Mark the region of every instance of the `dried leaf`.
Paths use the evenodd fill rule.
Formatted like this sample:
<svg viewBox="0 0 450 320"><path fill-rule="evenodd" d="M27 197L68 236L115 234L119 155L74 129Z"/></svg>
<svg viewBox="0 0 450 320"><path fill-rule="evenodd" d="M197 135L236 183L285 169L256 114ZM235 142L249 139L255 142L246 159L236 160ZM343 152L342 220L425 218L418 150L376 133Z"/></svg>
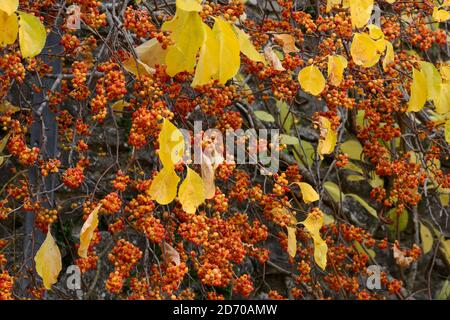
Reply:
<svg viewBox="0 0 450 320"><path fill-rule="evenodd" d="M162 242L164 243L161 246L162 254L163 252L162 257L166 265L168 265L173 262L176 266L180 265L181 262L180 255L176 249L166 242Z"/></svg>
<svg viewBox="0 0 450 320"><path fill-rule="evenodd" d="M275 37L274 38L278 40L282 43L283 52L286 54L298 52L299 50L295 45L295 39L292 35L288 34L277 34L273 36Z"/></svg>
<svg viewBox="0 0 450 320"><path fill-rule="evenodd" d="M264 50L264 55L268 63L274 70L279 71L285 71L285 68L283 67L281 62L279 58L271 46L267 46Z"/></svg>

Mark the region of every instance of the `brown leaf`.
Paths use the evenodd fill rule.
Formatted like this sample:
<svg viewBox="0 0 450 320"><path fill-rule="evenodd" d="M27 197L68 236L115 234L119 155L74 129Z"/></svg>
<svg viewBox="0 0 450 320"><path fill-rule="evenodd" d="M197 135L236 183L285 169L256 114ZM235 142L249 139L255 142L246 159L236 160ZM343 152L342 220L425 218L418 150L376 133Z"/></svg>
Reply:
<svg viewBox="0 0 450 320"><path fill-rule="evenodd" d="M276 39L280 41L282 45L283 51L286 54L296 52L300 51L299 50L295 45L295 39L292 35L286 34L276 34L278 35L274 35L275 39Z"/></svg>
<svg viewBox="0 0 450 320"><path fill-rule="evenodd" d="M162 257L165 263L168 264L171 262L173 262L176 266L180 265L180 255L176 249L166 242L164 242L161 246L162 251L163 253Z"/></svg>
<svg viewBox="0 0 450 320"><path fill-rule="evenodd" d="M280 60L275 52L272 47L268 46L264 49L264 55L270 66L275 70L280 71L284 71L285 69L282 65L281 61Z"/></svg>

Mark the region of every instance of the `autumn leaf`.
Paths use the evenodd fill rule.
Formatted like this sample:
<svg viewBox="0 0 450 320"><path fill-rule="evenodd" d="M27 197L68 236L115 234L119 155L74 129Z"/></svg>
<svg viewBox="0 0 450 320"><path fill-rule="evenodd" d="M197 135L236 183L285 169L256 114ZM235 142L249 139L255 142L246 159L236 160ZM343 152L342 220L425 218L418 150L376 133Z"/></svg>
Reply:
<svg viewBox="0 0 450 320"><path fill-rule="evenodd" d="M162 258L166 265L168 265L172 263L177 266L181 263L180 255L176 249L172 247L169 243L165 242L163 242L161 246L162 252Z"/></svg>
<svg viewBox="0 0 450 320"><path fill-rule="evenodd" d="M350 11L352 24L353 27L360 28L364 27L368 22L371 16L373 8L374 0L349 0Z"/></svg>
<svg viewBox="0 0 450 320"><path fill-rule="evenodd" d="M438 7L434 7L432 15L433 19L438 22L444 22L450 19L450 12L447 11L443 9L439 9Z"/></svg>
<svg viewBox="0 0 450 320"><path fill-rule="evenodd" d="M387 70L389 65L393 64L395 60L395 55L393 45L389 41L385 41L386 48L384 60L383 58L383 68L385 71Z"/></svg>
<svg viewBox="0 0 450 320"><path fill-rule="evenodd" d="M445 133L443 134L445 134L445 138L446 142L450 145L450 119L445 122L445 130L444 128Z"/></svg>
<svg viewBox="0 0 450 320"><path fill-rule="evenodd" d="M19 28L17 15L13 14L9 15L6 13L2 11L0 11L0 47L13 44L16 41L18 33L18 26Z"/></svg>
<svg viewBox="0 0 450 320"><path fill-rule="evenodd" d="M19 4L19 0L1 0L0 3L0 10L7 14L7 15L11 15L15 12L17 11Z"/></svg>
<svg viewBox="0 0 450 320"><path fill-rule="evenodd" d="M194 87L207 84L208 83L217 76L219 68L219 43L211 29L204 23L204 27L206 35L206 40L200 49L200 53L197 66L195 71L195 75L191 86Z"/></svg>
<svg viewBox="0 0 450 320"><path fill-rule="evenodd" d="M316 209L309 213L306 219L302 222L301 222L309 233L310 233L314 243L314 257L315 261L321 269L325 270L327 261L327 254L328 248L326 242L322 238L320 234L320 230L323 225L324 221L324 216L323 212L318 209Z"/></svg>
<svg viewBox="0 0 450 320"><path fill-rule="evenodd" d="M174 44L168 47L165 59L167 67L166 71L168 75L172 77L181 72L185 71L191 73L193 72L195 67L197 54L200 48L206 40L206 36L204 28L204 24L198 12L192 11L185 11L177 8L175 15L172 20L165 22L162 26L162 31L171 31L170 37Z"/></svg>
<svg viewBox="0 0 450 320"><path fill-rule="evenodd" d="M159 148L158 155L164 167L172 167L179 162L182 158L184 153L185 145L184 137L180 130L167 119L164 119L163 124L158 140L159 144Z"/></svg>
<svg viewBox="0 0 450 320"><path fill-rule="evenodd" d="M60 272L62 268L62 263L60 251L54 239L51 234L49 225L46 238L39 249L34 259L36 266L36 270L39 276L43 279L44 287L48 290L50 290L52 285L56 283Z"/></svg>
<svg viewBox="0 0 450 320"><path fill-rule="evenodd" d="M319 200L319 196L318 194L310 184L303 182L294 182L294 184L298 185L300 189L303 201L306 203L310 203Z"/></svg>
<svg viewBox="0 0 450 320"><path fill-rule="evenodd" d="M238 37L240 49L241 52L245 55L251 60L255 62L261 62L265 64L267 63L263 55L257 51L250 39L250 36L247 34L242 30L236 27L233 28L236 32Z"/></svg>
<svg viewBox="0 0 450 320"><path fill-rule="evenodd" d="M407 111L410 112L418 112L423 108L428 96L427 85L426 77L424 72L413 68L413 81L411 87L410 94L410 98Z"/></svg>
<svg viewBox="0 0 450 320"><path fill-rule="evenodd" d="M353 38L351 46L351 52L352 58L355 64L368 68L374 66L379 60L381 55L377 41L373 40L367 33L356 33Z"/></svg>
<svg viewBox="0 0 450 320"><path fill-rule="evenodd" d="M304 68L299 72L298 76L298 80L301 86L304 91L316 96L320 94L324 89L326 84L326 80L320 70L315 66L309 66Z"/></svg>
<svg viewBox="0 0 450 320"><path fill-rule="evenodd" d="M332 55L328 56L328 80L329 78L331 84L335 86L339 86L343 79L343 73L348 64L346 58L340 55Z"/></svg>
<svg viewBox="0 0 450 320"><path fill-rule="evenodd" d="M413 257L407 256L405 252L406 251L401 250L397 242L396 242L393 247L393 255L397 265L398 265L403 268L405 268L409 267L414 260Z"/></svg>
<svg viewBox="0 0 450 320"><path fill-rule="evenodd" d="M449 111L450 113L450 82L446 82L441 84L440 95L439 93L439 98L434 101L435 106L436 108L436 112L443 115L448 113Z"/></svg>
<svg viewBox="0 0 450 320"><path fill-rule="evenodd" d="M195 213L196 209L205 201L204 184L202 179L196 172L189 168L187 168L187 174L185 179L180 186L178 193L178 199L181 204L184 211L190 214Z"/></svg>
<svg viewBox="0 0 450 320"><path fill-rule="evenodd" d="M180 180L173 167L169 166L167 167L163 167L161 171L153 178L152 183L148 191L149 194L153 200L162 205L170 204L175 199L177 192L177 187Z"/></svg>
<svg viewBox="0 0 450 320"><path fill-rule="evenodd" d="M203 10L202 9L201 0L176 0L176 7L182 10L190 12L191 11L199 12Z"/></svg>
<svg viewBox="0 0 450 320"><path fill-rule="evenodd" d="M320 136L317 151L320 157L323 158L323 155L329 154L333 152L336 145L337 139L337 133L333 130L331 126L331 122L325 117L321 116L319 119Z"/></svg>
<svg viewBox="0 0 450 320"><path fill-rule="evenodd" d="M288 236L288 254L293 258L295 257L297 249L296 230L296 228L287 226Z"/></svg>
<svg viewBox="0 0 450 320"><path fill-rule="evenodd" d="M295 39L292 35L288 34L277 34L273 36L275 37L274 38L278 40L282 43L283 52L286 54L298 52L299 50L295 45Z"/></svg>
<svg viewBox="0 0 450 320"><path fill-rule="evenodd" d="M274 70L279 71L285 71L285 68L283 67L279 57L277 55L271 46L267 46L264 50L264 55L268 63Z"/></svg>
<svg viewBox="0 0 450 320"><path fill-rule="evenodd" d="M21 53L23 58L31 58L37 55L41 52L45 45L46 41L46 30L40 19L30 14L23 12L19 11L19 41Z"/></svg>
<svg viewBox="0 0 450 320"><path fill-rule="evenodd" d="M202 154L201 171L202 177L204 185L205 198L208 199L212 199L215 195L215 172L211 159L204 153Z"/></svg>
<svg viewBox="0 0 450 320"><path fill-rule="evenodd" d="M157 65L163 65L165 62L166 50L162 47L161 43L156 38L147 41L134 49L140 61L153 69Z"/></svg>
<svg viewBox="0 0 450 320"><path fill-rule="evenodd" d="M94 232L98 225L99 221L98 217L98 213L102 205L101 202L90 214L85 222L82 227L80 234L80 245L78 249L78 255L82 258L87 258L87 254L90 243L94 234Z"/></svg>
<svg viewBox="0 0 450 320"><path fill-rule="evenodd" d="M314 247L314 257L315 261L319 267L323 270L325 270L327 262L327 255L328 247L325 241L321 238L315 237L314 239L313 237Z"/></svg>
<svg viewBox="0 0 450 320"><path fill-rule="evenodd" d="M240 47L238 38L235 32L234 32L230 23L219 17L215 18L215 22L212 30L218 41L219 45L219 65L217 79L220 83L224 84L238 73L240 65Z"/></svg>
<svg viewBox="0 0 450 320"><path fill-rule="evenodd" d="M439 100L442 82L441 76L438 70L432 63L421 61L420 64L420 69L423 73L425 77L426 81L427 93L427 100L436 102Z"/></svg>

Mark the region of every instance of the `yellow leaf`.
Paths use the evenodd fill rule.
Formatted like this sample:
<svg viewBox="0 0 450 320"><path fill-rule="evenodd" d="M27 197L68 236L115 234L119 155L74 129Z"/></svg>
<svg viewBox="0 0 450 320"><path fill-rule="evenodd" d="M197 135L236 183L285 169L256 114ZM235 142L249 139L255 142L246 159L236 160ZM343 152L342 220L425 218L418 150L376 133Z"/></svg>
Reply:
<svg viewBox="0 0 450 320"><path fill-rule="evenodd" d="M138 59L133 58L135 57L131 57L122 63L124 68L124 69L133 74L136 76L143 75L147 75L154 74L155 70Z"/></svg>
<svg viewBox="0 0 450 320"><path fill-rule="evenodd" d="M0 11L0 47L4 47L3 46L12 44L16 41L18 32L18 20L17 15L13 14L8 16L8 14L2 11Z"/></svg>
<svg viewBox="0 0 450 320"><path fill-rule="evenodd" d="M445 122L445 138L446 142L450 145L450 119Z"/></svg>
<svg viewBox="0 0 450 320"><path fill-rule="evenodd" d="M186 177L180 186L178 196L179 201L182 205L184 211L191 214L195 212L197 208L205 201L204 184L202 178L194 171L188 168Z"/></svg>
<svg viewBox="0 0 450 320"><path fill-rule="evenodd" d="M236 34L233 30L229 22L226 21L219 17L215 19L215 22L212 30L216 37L218 41L219 45L219 68L218 73L216 77L219 82L220 83L224 84L238 73L240 65L240 48L239 41Z"/></svg>
<svg viewBox="0 0 450 320"><path fill-rule="evenodd" d="M450 82L446 82L441 84L441 88L439 97L438 99L434 101L437 113L442 115L447 113L450 112Z"/></svg>
<svg viewBox="0 0 450 320"><path fill-rule="evenodd" d="M434 7L432 16L435 21L440 22L444 22L450 19L450 13L447 11L443 9L438 9L438 7Z"/></svg>
<svg viewBox="0 0 450 320"><path fill-rule="evenodd" d="M427 99L432 101L437 102L440 96L441 87L442 81L441 76L439 72L435 66L431 63L422 61L420 64L420 68L424 75L425 75L427 87Z"/></svg>
<svg viewBox="0 0 450 320"><path fill-rule="evenodd" d="M11 134L9 131L0 141L0 153L2 153L6 146L8 142L9 138Z"/></svg>
<svg viewBox="0 0 450 320"><path fill-rule="evenodd" d="M302 196L302 198L305 203L310 203L319 200L319 196L318 194L313 188L310 184L303 182L293 182L299 186Z"/></svg>
<svg viewBox="0 0 450 320"><path fill-rule="evenodd" d="M176 0L176 7L182 10L187 11L193 11L198 12L202 11L202 9L201 0Z"/></svg>
<svg viewBox="0 0 450 320"><path fill-rule="evenodd" d="M219 43L212 31L205 23L204 27L206 34L206 40L200 49L200 53L193 81L190 85L194 87L207 84L215 77L218 72L219 68Z"/></svg>
<svg viewBox="0 0 450 320"><path fill-rule="evenodd" d="M301 222L312 236L313 238L318 237L320 237L320 230L323 225L323 214L320 210L316 210L316 211L311 212L303 222Z"/></svg>
<svg viewBox="0 0 450 320"><path fill-rule="evenodd" d="M335 55L331 56L328 56L328 77L330 81L331 84L335 86L339 86L343 79L343 73L348 64L346 58L340 55Z"/></svg>
<svg viewBox="0 0 450 320"><path fill-rule="evenodd" d="M320 94L325 88L326 81L323 75L319 69L315 66L309 66L304 68L299 72L298 76L298 80L301 86L304 91L316 96Z"/></svg>
<svg viewBox="0 0 450 320"><path fill-rule="evenodd" d="M171 203L175 199L177 192L177 187L180 180L173 167L164 167L154 178L148 192L152 199L161 205L165 205Z"/></svg>
<svg viewBox="0 0 450 320"><path fill-rule="evenodd" d="M337 133L333 130L331 126L331 122L325 117L321 116L319 120L320 136L317 151L321 159L323 158L323 155L333 153L337 140Z"/></svg>
<svg viewBox="0 0 450 320"><path fill-rule="evenodd" d="M278 57L276 53L271 46L267 46L264 50L264 55L268 62L268 63L274 70L279 71L285 71L285 68L283 67L279 57Z"/></svg>
<svg viewBox="0 0 450 320"><path fill-rule="evenodd" d="M20 108L17 107L10 103L10 102L6 100L2 102L0 102L0 113L5 113L9 111L13 112L14 113L20 111Z"/></svg>
<svg viewBox="0 0 450 320"><path fill-rule="evenodd" d="M372 10L373 8L374 0L349 0L351 18L353 27L361 28L365 26L368 22L371 16Z"/></svg>
<svg viewBox="0 0 450 320"><path fill-rule="evenodd" d="M442 65L440 68L440 72L441 76L444 81L450 81L450 65Z"/></svg>
<svg viewBox="0 0 450 320"><path fill-rule="evenodd" d="M387 68L390 64L394 63L395 59L395 55L393 46L389 41L385 40L386 47L386 51L385 56L383 60L383 69L386 70L387 70Z"/></svg>
<svg viewBox="0 0 450 320"><path fill-rule="evenodd" d="M376 41L379 40L383 40L384 38L384 34L382 30L379 26L372 24L371 24L367 26L367 28L369 31L369 35L372 39Z"/></svg>
<svg viewBox="0 0 450 320"><path fill-rule="evenodd" d="M159 150L158 154L162 164L163 164L163 167L172 167L176 164L182 159L184 152L185 144L184 137L180 130L169 121L168 119L164 119L163 125L158 139L159 145Z"/></svg>
<svg viewBox="0 0 450 320"><path fill-rule="evenodd" d="M206 39L205 31L203 26L203 22L198 12L192 11L190 12L179 9L177 9L176 13L172 20L165 22L162 26L162 31L172 31L170 37L174 44L168 47L165 60L167 67L166 73L170 76L174 76L179 73L185 71L191 73L193 72L195 67L197 54Z"/></svg>
<svg viewBox="0 0 450 320"><path fill-rule="evenodd" d="M286 54L298 52L299 50L295 45L295 39L292 35L288 34L277 34L273 36L275 37L273 38L280 40L282 44L283 52Z"/></svg>
<svg viewBox="0 0 450 320"><path fill-rule="evenodd" d="M98 217L98 213L102 205L103 204L99 204L91 213L88 218L83 225L80 234L80 245L78 249L78 255L82 258L87 258L87 254L90 243L94 234L94 232L98 225L99 221Z"/></svg>
<svg viewBox="0 0 450 320"><path fill-rule="evenodd" d="M420 237L421 235L423 253L425 254L429 252L432 248L433 244L433 238L432 234L428 228L423 224L421 222L420 227Z"/></svg>
<svg viewBox="0 0 450 320"><path fill-rule="evenodd" d="M250 39L249 35L247 34L242 30L236 27L233 28L236 32L238 37L240 49L241 52L245 55L251 60L255 62L262 62L265 64L267 63L263 55L257 51Z"/></svg>
<svg viewBox="0 0 450 320"><path fill-rule="evenodd" d="M122 112L124 108L130 105L129 103L123 100L118 100L120 101L115 102L111 107L113 111L115 111L119 112L117 115L117 117L121 117L123 115L120 112Z"/></svg>
<svg viewBox="0 0 450 320"><path fill-rule="evenodd" d="M50 291L52 285L56 283L59 274L62 268L62 264L60 251L54 239L51 234L49 225L46 238L39 249L34 259L36 264L36 270L39 275L43 280L45 288Z"/></svg>
<svg viewBox="0 0 450 320"><path fill-rule="evenodd" d="M356 33L353 38L351 48L351 52L352 58L355 64L368 68L374 66L379 60L381 54L379 51L379 46L376 41L371 38L367 33Z"/></svg>
<svg viewBox="0 0 450 320"><path fill-rule="evenodd" d="M17 11L19 4L19 0L1 0L0 3L0 10L4 12L8 15L12 15L15 11Z"/></svg>
<svg viewBox="0 0 450 320"><path fill-rule="evenodd" d="M308 217L300 224L303 224L312 237L314 242L314 258L319 267L324 270L326 266L327 258L327 252L328 248L326 242L322 239L320 234L320 230L323 225L324 221L324 215L322 211L318 210L315 210L308 215Z"/></svg>
<svg viewBox="0 0 450 320"><path fill-rule="evenodd" d="M334 6L341 4L342 0L327 0L326 9L326 13L329 13Z"/></svg>
<svg viewBox="0 0 450 320"><path fill-rule="evenodd" d="M326 242L321 238L314 238L314 257L315 261L319 267L323 270L325 270L327 262L327 254L328 248Z"/></svg>
<svg viewBox="0 0 450 320"><path fill-rule="evenodd" d="M288 236L288 254L293 258L295 257L297 249L296 230L296 228L287 226Z"/></svg>
<svg viewBox="0 0 450 320"><path fill-rule="evenodd" d="M23 12L19 11L19 41L21 52L23 58L31 58L37 55L41 52L45 45L46 41L46 30L40 19L30 14Z"/></svg>
<svg viewBox="0 0 450 320"><path fill-rule="evenodd" d="M427 83L425 73L414 68L413 69L413 81L411 87L410 98L408 107L407 112L418 112L423 108L428 96L427 89Z"/></svg>
<svg viewBox="0 0 450 320"><path fill-rule="evenodd" d="M166 51L159 42L156 38L154 38L145 42L139 46L135 48L136 53L139 60L148 66L153 68L157 65L163 65L165 62Z"/></svg>

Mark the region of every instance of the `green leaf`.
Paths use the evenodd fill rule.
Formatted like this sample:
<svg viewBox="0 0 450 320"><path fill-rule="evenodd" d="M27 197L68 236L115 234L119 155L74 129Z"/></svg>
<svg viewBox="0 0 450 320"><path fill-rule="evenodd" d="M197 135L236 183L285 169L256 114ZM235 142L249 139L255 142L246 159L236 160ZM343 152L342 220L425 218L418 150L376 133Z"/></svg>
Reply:
<svg viewBox="0 0 450 320"><path fill-rule="evenodd" d="M365 180L367 179L363 176L359 175L350 175L346 177L347 181L352 182L356 182Z"/></svg>
<svg viewBox="0 0 450 320"><path fill-rule="evenodd" d="M303 140L300 140L300 144L293 145L296 151L294 155L299 165L304 166L302 160L308 164L308 165L312 165L313 161L313 156L315 153L315 149L312 144L307 141Z"/></svg>
<svg viewBox="0 0 450 320"><path fill-rule="evenodd" d="M280 142L281 144L292 145L296 145L300 143L298 138L296 137L284 134L281 134L280 137Z"/></svg>
<svg viewBox="0 0 450 320"><path fill-rule="evenodd" d="M395 208L390 210L389 210L386 215L389 218L393 221L393 224L388 225L387 227L390 232L395 232L397 229L397 224L398 226L399 232L401 232L405 230L407 226L409 218L409 216L407 210L403 210L399 217L398 213L397 215Z"/></svg>
<svg viewBox="0 0 450 320"><path fill-rule="evenodd" d="M433 244L434 240L431 232L424 224L420 223L420 233L422 244L423 253L425 254L431 251Z"/></svg>
<svg viewBox="0 0 450 320"><path fill-rule="evenodd" d="M363 199L359 196L355 194L347 194L344 196L348 197L347 196L351 197L355 200L359 202L372 216L378 219L377 211L372 207Z"/></svg>
<svg viewBox="0 0 450 320"><path fill-rule="evenodd" d="M439 300L448 300L448 299L450 295L450 285L449 280L446 280L443 285L442 288L438 294L437 293L436 299Z"/></svg>
<svg viewBox="0 0 450 320"><path fill-rule="evenodd" d="M264 111L254 111L255 116L259 119L266 122L275 122L275 120L273 116L269 113Z"/></svg>
<svg viewBox="0 0 450 320"><path fill-rule="evenodd" d="M339 203L341 199L343 200L345 196L344 193L341 192L338 185L330 181L326 181L324 184L324 187L327 192L333 200L334 202Z"/></svg>
<svg viewBox="0 0 450 320"><path fill-rule="evenodd" d="M276 104L278 109L280 113L280 117L281 123L285 132L290 132L291 128L294 123L294 118L292 114L289 109L289 107L286 102L278 100L277 100Z"/></svg>
<svg viewBox="0 0 450 320"><path fill-rule="evenodd" d="M361 160L361 156L363 151L363 147L359 141L354 139L350 139L342 143L340 147L342 152L347 154L348 155L350 159L357 160Z"/></svg>

